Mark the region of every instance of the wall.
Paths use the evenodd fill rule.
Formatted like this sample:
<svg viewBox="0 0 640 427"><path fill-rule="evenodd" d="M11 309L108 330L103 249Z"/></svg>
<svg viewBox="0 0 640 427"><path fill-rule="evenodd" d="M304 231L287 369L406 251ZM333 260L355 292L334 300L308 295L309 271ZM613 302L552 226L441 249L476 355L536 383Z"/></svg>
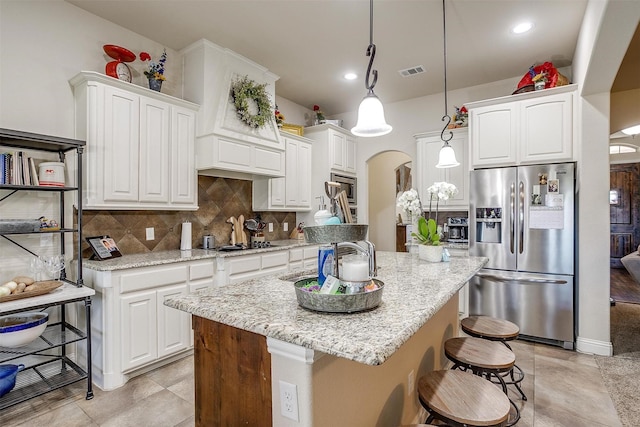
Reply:
<svg viewBox="0 0 640 427"><path fill-rule="evenodd" d="M295 212L253 212L251 203L252 181L202 176L198 176L198 198L199 210L195 211L83 211L83 235L87 237L107 234L114 238L122 254L131 254L180 249L181 224L186 221L192 222L192 248L201 248L203 235L210 234L214 236L216 246L230 244L231 224L226 222L232 215L237 218L242 214L245 219L255 218L258 213L264 222L273 224L273 232L265 231L265 238L269 241L287 239L295 224ZM146 227L154 227L155 240L146 241ZM91 252L86 242L83 246L83 256L88 257ZM288 231L282 231L284 223L288 223ZM249 232L245 230L248 243L250 238Z"/></svg>
<svg viewBox="0 0 640 427"><path fill-rule="evenodd" d="M375 190L370 197L368 210L371 214L369 218L369 240L373 242L377 250L394 252L396 248L395 236L396 230L396 182L395 169L399 166L412 160L407 154L396 151L388 151L377 155L369 160L369 183Z"/></svg>

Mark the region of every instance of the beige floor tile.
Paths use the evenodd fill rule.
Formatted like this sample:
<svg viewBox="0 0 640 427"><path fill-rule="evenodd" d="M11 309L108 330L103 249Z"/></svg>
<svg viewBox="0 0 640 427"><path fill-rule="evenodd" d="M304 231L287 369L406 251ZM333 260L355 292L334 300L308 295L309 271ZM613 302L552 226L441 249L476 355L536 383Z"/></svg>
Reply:
<svg viewBox="0 0 640 427"><path fill-rule="evenodd" d="M193 415L182 422L178 424L177 424L173 427L194 427L195 425L195 415Z"/></svg>
<svg viewBox="0 0 640 427"><path fill-rule="evenodd" d="M134 427L147 426L162 427L166 426L171 427L180 423L194 415L193 404L184 400L167 390L163 390L137 402L134 406L122 412L115 414L107 421L101 424L101 426L108 427Z"/></svg>
<svg viewBox="0 0 640 427"><path fill-rule="evenodd" d="M170 391L183 399L188 402L193 404L195 401L195 383L193 375L189 375L188 377L166 389Z"/></svg>
<svg viewBox="0 0 640 427"><path fill-rule="evenodd" d="M29 420L22 424L17 425L21 427L98 427L98 425L80 408L73 402L71 402L58 407Z"/></svg>
<svg viewBox="0 0 640 427"><path fill-rule="evenodd" d="M535 344L526 341L520 340L510 341L509 344L513 351L516 356L516 364L527 374L534 374L534 368Z"/></svg>
<svg viewBox="0 0 640 427"><path fill-rule="evenodd" d="M58 389L27 401L0 411L0 426L12 426L20 424L32 419L41 414L50 410L64 405L70 403L64 389Z"/></svg>
<svg viewBox="0 0 640 427"><path fill-rule="evenodd" d="M148 377L144 375L132 379L123 386L113 391L103 391L99 389L95 390L95 397L91 400L75 400L75 403L81 408L95 421L99 424L103 424L115 415L115 413L124 411L132 407L144 399L165 389L159 385Z"/></svg>
<svg viewBox="0 0 640 427"><path fill-rule="evenodd" d="M587 418L593 411L584 412L578 415L574 412L570 411L565 411L552 405L543 407L536 406L534 427L608 427L620 427L621 425L618 419L614 418L607 420L603 423L596 420ZM516 427L520 427L519 423Z"/></svg>
<svg viewBox="0 0 640 427"><path fill-rule="evenodd" d="M165 388L170 386L185 379L185 378L193 376L193 356L188 356L170 364L147 373L145 375Z"/></svg>
<svg viewBox="0 0 640 427"><path fill-rule="evenodd" d="M558 361L564 361L582 365L586 365L594 367L598 367L592 355L584 354L573 351L567 350L555 346L540 344L536 344L535 349L536 363L539 358L549 358Z"/></svg>

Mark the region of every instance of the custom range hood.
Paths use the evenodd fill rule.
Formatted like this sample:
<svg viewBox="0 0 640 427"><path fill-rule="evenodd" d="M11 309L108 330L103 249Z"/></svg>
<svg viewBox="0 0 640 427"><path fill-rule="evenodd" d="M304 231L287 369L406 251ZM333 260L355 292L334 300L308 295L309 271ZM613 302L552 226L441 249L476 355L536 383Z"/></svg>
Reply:
<svg viewBox="0 0 640 427"><path fill-rule="evenodd" d="M284 176L285 157L285 148L273 116L264 127L255 129L239 119L230 93L233 82L246 76L257 84L266 84L266 91L274 108L275 102L275 83L279 77L258 64L228 49L223 48L207 40L202 39L183 49L184 96L187 100L200 104L196 123L196 166L198 174L243 179L252 179L256 176L279 177ZM258 112L254 101L249 101L249 113Z"/></svg>

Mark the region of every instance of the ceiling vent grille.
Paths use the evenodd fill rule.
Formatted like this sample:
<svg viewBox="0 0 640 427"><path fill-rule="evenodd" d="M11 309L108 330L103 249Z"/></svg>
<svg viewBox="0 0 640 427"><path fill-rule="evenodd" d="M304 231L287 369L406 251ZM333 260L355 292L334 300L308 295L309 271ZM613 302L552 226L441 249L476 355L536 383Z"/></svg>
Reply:
<svg viewBox="0 0 640 427"><path fill-rule="evenodd" d="M426 72L424 66L420 65L418 66L417 66L402 70L399 70L399 72L403 77L407 77L419 74Z"/></svg>

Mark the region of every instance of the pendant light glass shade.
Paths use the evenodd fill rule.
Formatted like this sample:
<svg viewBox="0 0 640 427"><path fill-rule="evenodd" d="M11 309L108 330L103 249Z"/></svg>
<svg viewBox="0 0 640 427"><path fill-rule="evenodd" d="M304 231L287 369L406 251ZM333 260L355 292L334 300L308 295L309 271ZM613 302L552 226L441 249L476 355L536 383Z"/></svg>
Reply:
<svg viewBox="0 0 640 427"><path fill-rule="evenodd" d="M435 168L446 168L455 167L460 165L455 156L455 153L452 147L447 143L441 148L439 154L439 161Z"/></svg>
<svg viewBox="0 0 640 427"><path fill-rule="evenodd" d="M378 97L371 91L363 98L358 110L358 118L356 126L351 129L351 131L354 135L362 137L373 137L387 134L392 131L392 126L387 124L384 115L384 109L382 104Z"/></svg>
<svg viewBox="0 0 640 427"><path fill-rule="evenodd" d="M370 39L366 54L369 58L369 63L367 69L365 80L365 87L368 91L367 94L361 102L359 106L356 126L351 129L352 134L361 137L374 137L387 134L393 130L391 126L387 124L384 115L384 109L380 100L375 94L373 89L377 81L378 74L377 70L373 69L373 64L376 52L376 46L373 42L373 0L370 0Z"/></svg>

